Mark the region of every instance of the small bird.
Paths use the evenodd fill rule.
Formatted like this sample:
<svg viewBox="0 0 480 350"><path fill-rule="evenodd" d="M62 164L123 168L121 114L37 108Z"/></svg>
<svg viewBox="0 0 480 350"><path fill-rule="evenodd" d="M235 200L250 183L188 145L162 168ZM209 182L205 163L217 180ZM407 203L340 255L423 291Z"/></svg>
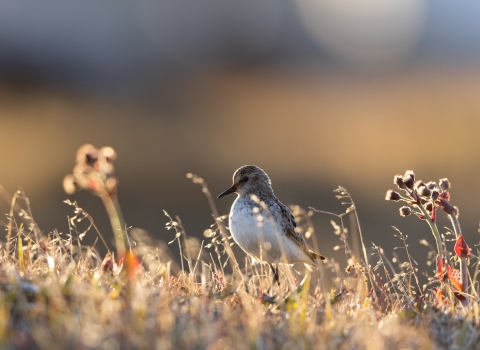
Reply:
<svg viewBox="0 0 480 350"><path fill-rule="evenodd" d="M279 282L279 263L288 264L301 263L318 268L315 259L323 260L326 258L309 249L303 235L296 230L299 225L291 211L282 203L278 200L273 191L270 178L263 170L256 166L247 165L236 170L233 176L233 185L217 197L219 198L235 192L238 196L232 205L229 217L229 225L231 234L236 243L249 255L256 261L267 263L270 267L274 275L272 285Z"/></svg>

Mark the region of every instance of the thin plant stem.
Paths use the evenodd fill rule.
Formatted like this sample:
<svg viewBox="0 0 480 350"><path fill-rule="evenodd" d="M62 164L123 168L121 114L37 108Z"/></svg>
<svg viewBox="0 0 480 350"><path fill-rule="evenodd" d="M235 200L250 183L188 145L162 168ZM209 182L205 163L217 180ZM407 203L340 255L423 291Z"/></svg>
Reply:
<svg viewBox="0 0 480 350"><path fill-rule="evenodd" d="M11 203L11 205L9 215L9 221L7 237L6 248L6 252L8 259L10 256L10 244L12 231L13 221L14 220L13 216L13 212L15 204L18 194L16 191L12 198Z"/></svg>
<svg viewBox="0 0 480 350"><path fill-rule="evenodd" d="M407 255L412 273L414 276L418 290L420 293L421 295L421 290L418 279L417 274L416 276L414 265L413 265L411 256L408 250L408 246L406 243L406 238L403 234L398 228L394 227L395 230L400 233L402 241L403 241L405 250ZM409 293L410 295L410 291L409 289Z"/></svg>
<svg viewBox="0 0 480 350"><path fill-rule="evenodd" d="M449 217L452 223L452 227L453 226L456 238L457 240L459 235L462 235L462 233L460 225L458 218L454 215L450 214Z"/></svg>
<svg viewBox="0 0 480 350"><path fill-rule="evenodd" d="M117 206L110 196L105 190L100 197L103 202L110 220L114 235L115 239L117 252L120 256L124 256L126 251L126 246L124 240L124 229L123 218L120 213L117 209L118 205Z"/></svg>
<svg viewBox="0 0 480 350"><path fill-rule="evenodd" d="M363 240L363 236L361 228L359 221L359 219L355 204L351 198L352 204L354 207L355 218L357 223L358 231L360 238L366 266L367 272L370 278L370 282L372 286L372 290L374 290L375 289L374 284L373 274L371 273L370 266L368 262L368 257L365 245Z"/></svg>
<svg viewBox="0 0 480 350"><path fill-rule="evenodd" d="M441 240L441 236L435 223L432 219L429 213L424 207L421 203L416 204L416 205L419 209L430 227L433 235L434 235L436 242L437 247L438 255L442 257L447 258L444 253L444 252Z"/></svg>

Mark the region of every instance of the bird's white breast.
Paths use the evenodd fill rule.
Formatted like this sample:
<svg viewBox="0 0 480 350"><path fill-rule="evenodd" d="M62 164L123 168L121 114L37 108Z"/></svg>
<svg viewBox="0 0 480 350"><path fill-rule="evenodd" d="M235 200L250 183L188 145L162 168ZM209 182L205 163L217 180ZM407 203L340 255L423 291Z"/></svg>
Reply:
<svg viewBox="0 0 480 350"><path fill-rule="evenodd" d="M233 204L231 210L229 220L229 225L232 236L236 243L248 254L257 260L275 264L279 262L288 263L303 262L311 264L311 260L301 248L284 233L281 225L274 216L275 213L263 210L260 206L256 205L250 198L238 197Z"/></svg>

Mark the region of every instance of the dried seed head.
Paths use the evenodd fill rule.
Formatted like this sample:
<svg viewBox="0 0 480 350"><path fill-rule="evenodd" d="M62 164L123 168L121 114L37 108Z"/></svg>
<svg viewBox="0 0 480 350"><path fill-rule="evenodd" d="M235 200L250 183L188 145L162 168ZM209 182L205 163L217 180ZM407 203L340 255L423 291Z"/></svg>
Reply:
<svg viewBox="0 0 480 350"><path fill-rule="evenodd" d="M399 189L404 189L405 187L404 183L403 182L403 176L398 174L394 176L394 181L393 179L394 184L396 184Z"/></svg>
<svg viewBox="0 0 480 350"><path fill-rule="evenodd" d="M92 166L97 162L98 158L98 151L96 150L93 151L85 154L86 164Z"/></svg>
<svg viewBox="0 0 480 350"><path fill-rule="evenodd" d="M413 173L414 172L410 170L406 172L402 179L403 183L408 189L412 189L414 188L415 180L415 174Z"/></svg>
<svg viewBox="0 0 480 350"><path fill-rule="evenodd" d="M98 151L93 145L89 144L85 144L78 149L76 156L76 161L78 164L82 163L86 163L91 166L98 158Z"/></svg>
<svg viewBox="0 0 480 350"><path fill-rule="evenodd" d="M437 200L439 196L439 193L438 188L437 190L436 188L432 190L431 197L433 201L436 201Z"/></svg>
<svg viewBox="0 0 480 350"><path fill-rule="evenodd" d="M386 195L385 199L391 201L399 201L401 198L400 194L392 190L388 190L386 194Z"/></svg>
<svg viewBox="0 0 480 350"><path fill-rule="evenodd" d="M432 193L431 192L426 186L421 186L418 190L419 195L426 197L430 197Z"/></svg>
<svg viewBox="0 0 480 350"><path fill-rule="evenodd" d="M404 217L409 216L412 212L411 208L406 206L404 206L399 209L400 213L400 215Z"/></svg>
<svg viewBox="0 0 480 350"><path fill-rule="evenodd" d="M419 180L415 182L415 188L417 189L421 187L425 187L426 186L424 182L421 180Z"/></svg>
<svg viewBox="0 0 480 350"><path fill-rule="evenodd" d="M451 187L450 184L449 180L446 178L444 178L439 180L439 186L442 191L446 191Z"/></svg>
<svg viewBox="0 0 480 350"><path fill-rule="evenodd" d="M435 189L436 185L436 183L432 181L431 181L427 183L426 186L428 189L433 190Z"/></svg>

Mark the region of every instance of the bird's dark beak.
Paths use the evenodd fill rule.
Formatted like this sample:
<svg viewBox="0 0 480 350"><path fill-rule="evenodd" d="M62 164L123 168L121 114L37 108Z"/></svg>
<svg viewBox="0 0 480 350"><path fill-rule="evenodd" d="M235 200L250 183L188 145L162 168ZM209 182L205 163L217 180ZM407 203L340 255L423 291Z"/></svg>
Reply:
<svg viewBox="0 0 480 350"><path fill-rule="evenodd" d="M227 195L235 192L237 188L235 185L231 185L233 186L223 192L219 195L218 196L217 198L220 198Z"/></svg>

